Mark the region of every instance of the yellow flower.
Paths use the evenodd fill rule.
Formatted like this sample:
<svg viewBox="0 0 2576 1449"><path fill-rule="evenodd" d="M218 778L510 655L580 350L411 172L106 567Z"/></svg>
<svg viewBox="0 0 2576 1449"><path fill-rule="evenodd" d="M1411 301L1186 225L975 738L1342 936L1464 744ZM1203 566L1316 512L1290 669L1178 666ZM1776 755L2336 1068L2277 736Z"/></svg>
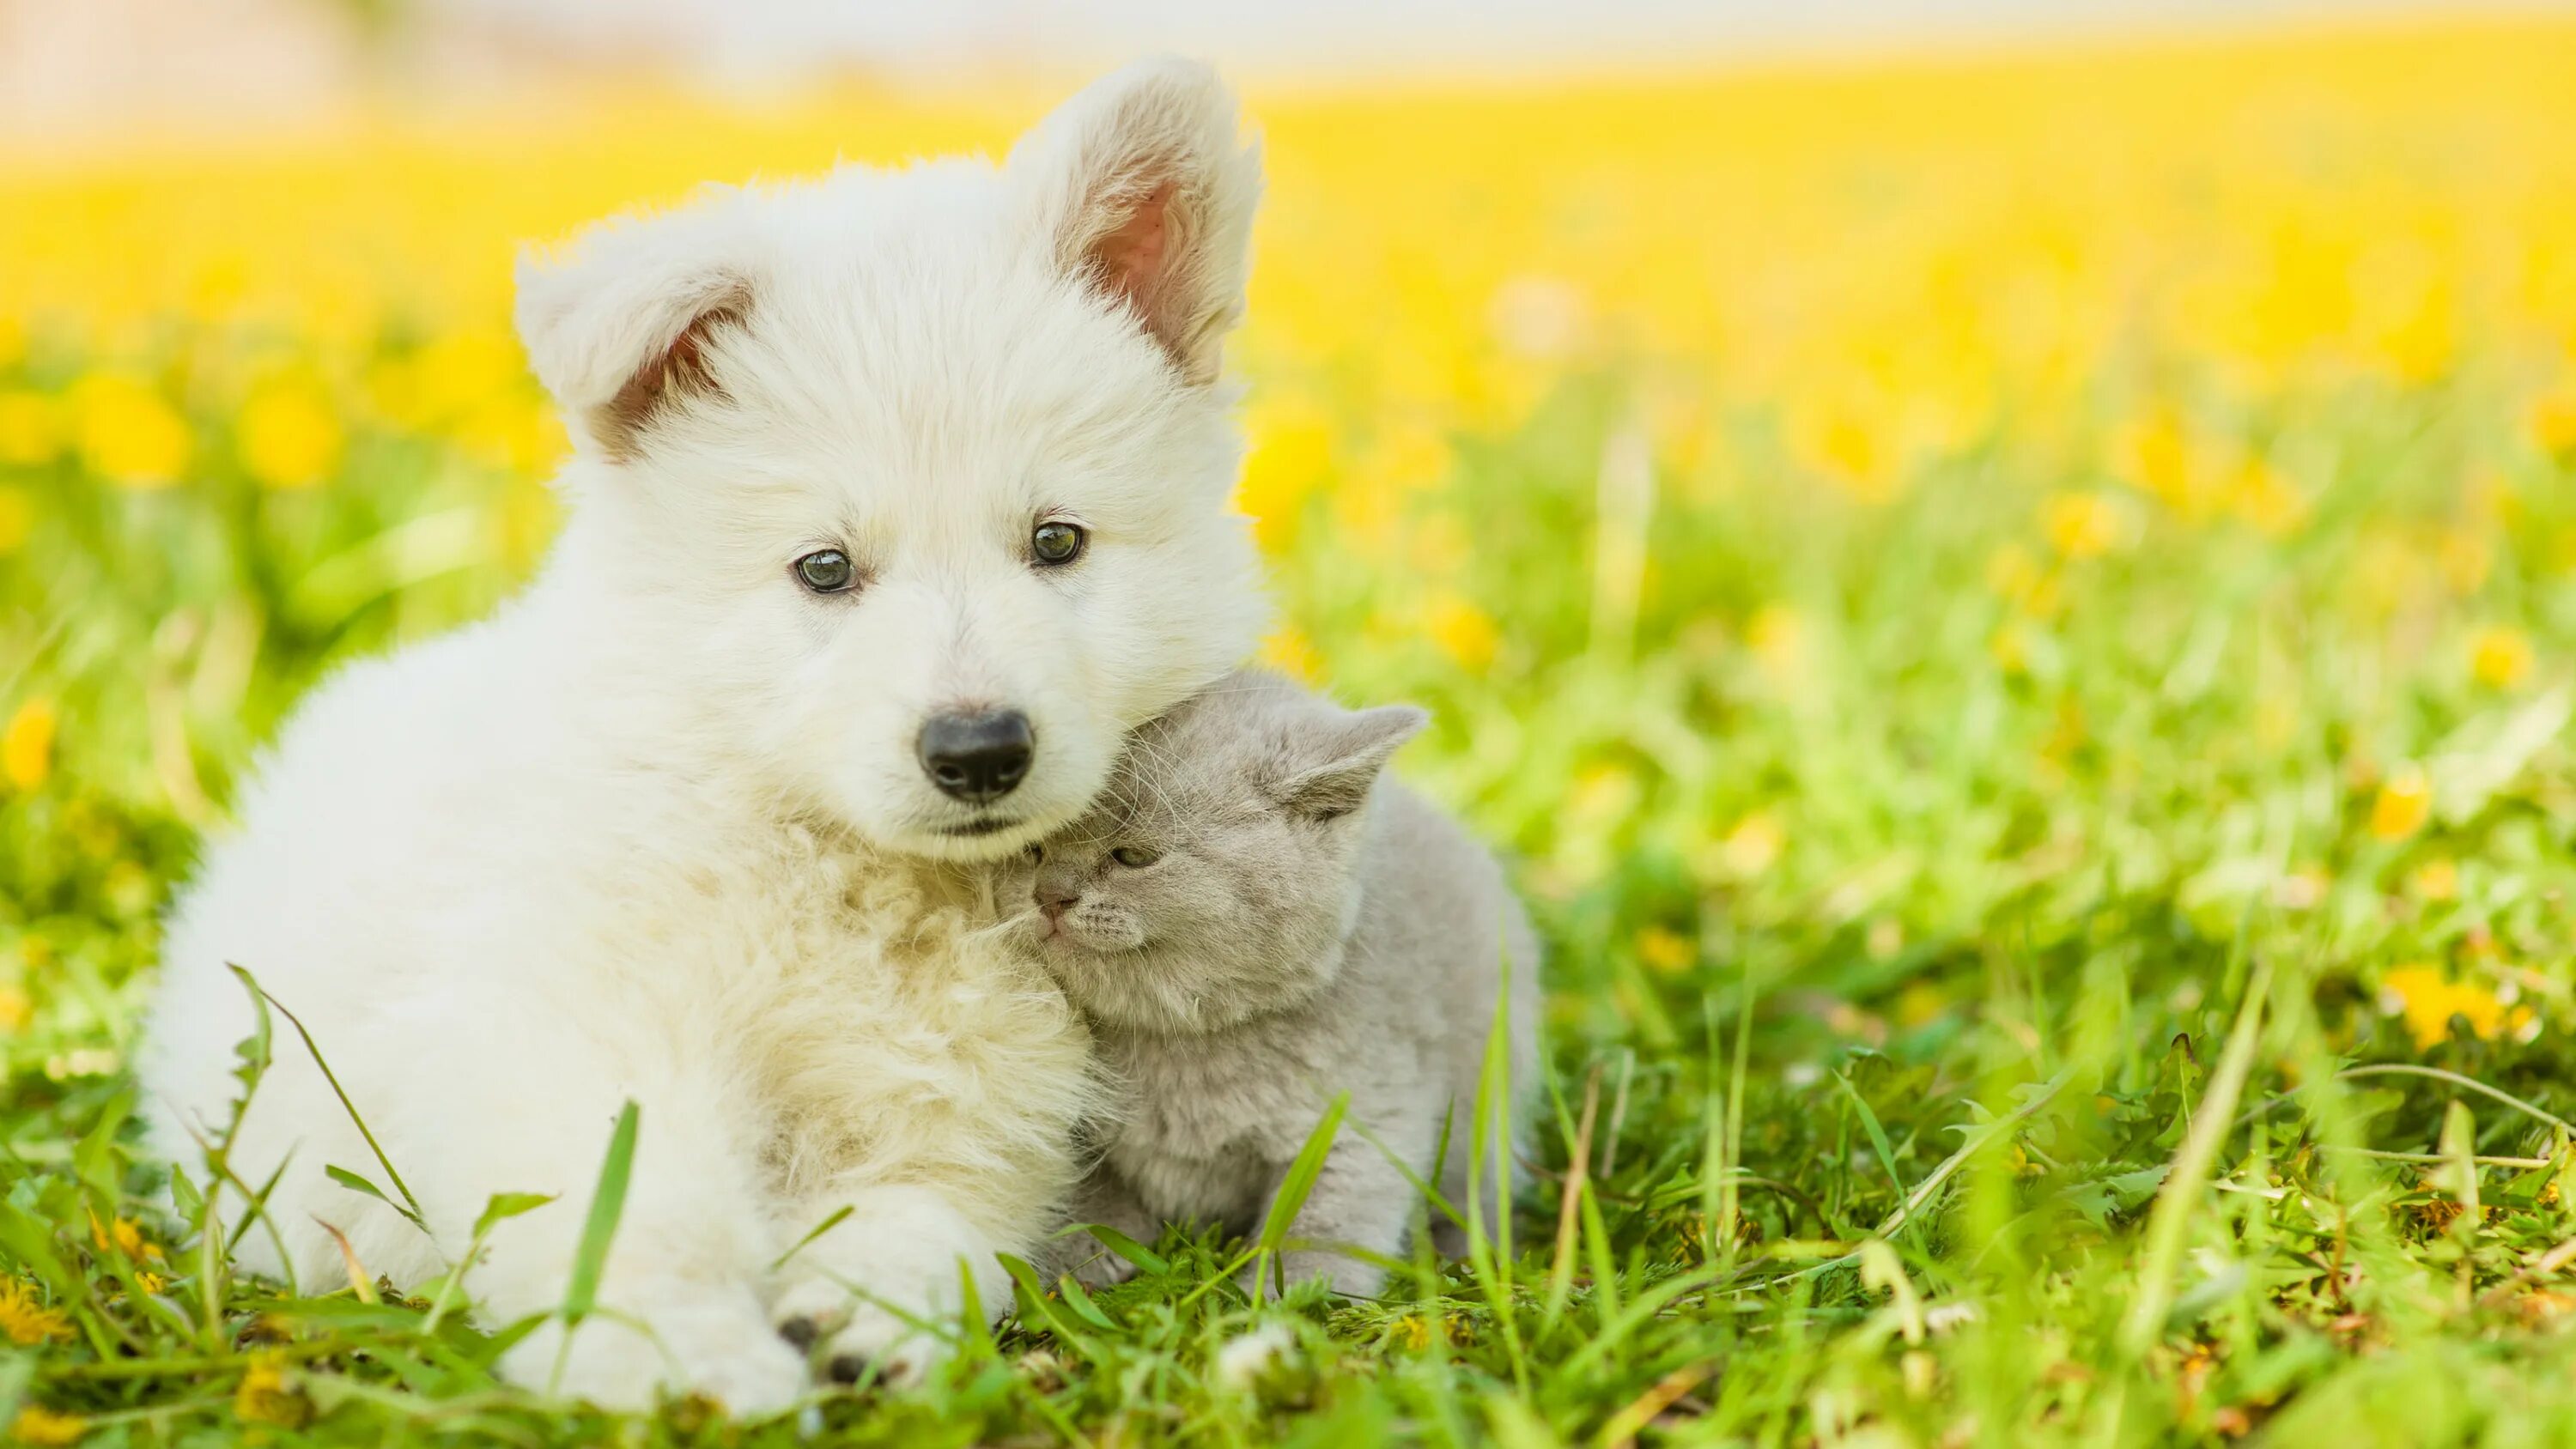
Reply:
<svg viewBox="0 0 2576 1449"><path fill-rule="evenodd" d="M2288 744L2295 734L2300 718L2298 707L2293 700L2278 694L2267 694L2256 703L2253 721L2254 739L2265 750L2277 750Z"/></svg>
<svg viewBox="0 0 2576 1449"><path fill-rule="evenodd" d="M35 512L34 500L29 490L14 485L0 484L0 558L18 552L33 530Z"/></svg>
<svg viewBox="0 0 2576 1449"><path fill-rule="evenodd" d="M1764 666L1776 672L1785 671L1797 663L1803 648L1804 625L1796 611L1784 605L1774 603L1759 607L1747 622L1745 633L1746 643Z"/></svg>
<svg viewBox="0 0 2576 1449"><path fill-rule="evenodd" d="M1697 960L1697 946L1690 938L1661 925L1649 925L1638 932L1635 941L1635 950L1640 961L1651 969L1664 974L1676 974L1688 968Z"/></svg>
<svg viewBox="0 0 2576 1449"><path fill-rule="evenodd" d="M2543 451L2555 454L2576 453L2576 372L2560 379L2550 390L2533 399L2527 417L2527 426L2533 441Z"/></svg>
<svg viewBox="0 0 2576 1449"><path fill-rule="evenodd" d="M2123 427L2113 441L2112 468L2120 477L2146 490L2186 517L2198 516L2201 506L2200 476L2203 470L2195 442L2180 414L2169 406L2156 406Z"/></svg>
<svg viewBox="0 0 2576 1449"><path fill-rule="evenodd" d="M1321 659L1310 639L1294 625L1282 622L1262 642L1259 652L1261 662L1299 681L1313 683L1321 676Z"/></svg>
<svg viewBox="0 0 2576 1449"><path fill-rule="evenodd" d="M236 425L235 447L245 470L258 483L272 488L287 489L307 487L323 481L336 468L345 443L342 428L326 397L310 383L277 379L259 386L244 403Z"/></svg>
<svg viewBox="0 0 2576 1449"><path fill-rule="evenodd" d="M1418 423L1393 428L1381 434L1355 467L1351 486L1390 492L1423 492L1437 489L1447 481L1453 463L1447 438L1433 429Z"/></svg>
<svg viewBox="0 0 2576 1449"><path fill-rule="evenodd" d="M1999 668L2010 674L2021 674L2029 668L2029 637L2027 629L2018 621L2007 620L1995 630L1988 640L1988 652Z"/></svg>
<svg viewBox="0 0 2576 1449"><path fill-rule="evenodd" d="M117 1218L112 1224L103 1224L93 1215L91 1220L93 1243L101 1253L108 1251L112 1242L116 1250L130 1259L159 1258L162 1251L143 1237L138 1225L130 1219Z"/></svg>
<svg viewBox="0 0 2576 1449"><path fill-rule="evenodd" d="M31 1346L55 1339L69 1339L73 1329L65 1315L39 1303L33 1291L22 1279L0 1277L0 1330L16 1345Z"/></svg>
<svg viewBox="0 0 2576 1449"><path fill-rule="evenodd" d="M159 394L139 381L112 374L94 374L77 385L72 394L79 451L86 468L112 484L132 488L159 488L175 483L190 460L192 445L188 424Z"/></svg>
<svg viewBox="0 0 2576 1449"><path fill-rule="evenodd" d="M2446 858L2431 860L2417 869L2408 877L2408 888L2413 895L2428 902L2448 902L2458 899L2459 887L2458 871L2454 862Z"/></svg>
<svg viewBox="0 0 2576 1449"><path fill-rule="evenodd" d="M2229 500L2235 512L2267 536L2278 538L2295 531L2309 513L2308 499L2286 475L2269 463L2257 462L2245 468Z"/></svg>
<svg viewBox="0 0 2576 1449"><path fill-rule="evenodd" d="M2475 1036L2488 1040L2532 1027L2535 1019L2529 1008L2511 1004L2484 987L2445 980L2441 972L2427 965L2415 964L2390 969L2382 978L2381 1007L2388 1014L2401 1015L2419 1050L2427 1049L2449 1038L2453 1018L2464 1019Z"/></svg>
<svg viewBox="0 0 2576 1449"><path fill-rule="evenodd" d="M2098 492L2052 494L2043 504L2043 526L2050 543L2060 555L2071 560L2098 557L2124 544L2127 524L2119 505Z"/></svg>
<svg viewBox="0 0 2576 1449"><path fill-rule="evenodd" d="M311 1419L313 1405L300 1388L288 1379L282 1360L272 1354L254 1355L234 1398L235 1415L245 1422L271 1424L298 1429Z"/></svg>
<svg viewBox="0 0 2576 1449"><path fill-rule="evenodd" d="M2483 629L2472 638L2470 653L2471 672L2480 683L2496 689L2509 689L2519 684L2529 674L2534 662L2533 647L2527 635L2511 627L2497 626Z"/></svg>
<svg viewBox="0 0 2576 1449"><path fill-rule="evenodd" d="M2033 617L2054 616L2062 600L2062 590L2055 571L2047 568L2022 544L2009 540L1997 546L1987 560L1983 576L1988 587L2000 599Z"/></svg>
<svg viewBox="0 0 2576 1449"><path fill-rule="evenodd" d="M2464 596L2477 592L2484 585L2492 566L2493 550L2488 538L2464 528L2454 528L2444 533L2437 555L2442 572L2455 592Z"/></svg>
<svg viewBox="0 0 2576 1449"><path fill-rule="evenodd" d="M1749 878L1763 873L1777 861L1785 846L1785 833L1776 818L1767 811L1758 811L1744 817L1721 842L1719 860L1727 874L1740 878Z"/></svg>
<svg viewBox="0 0 2576 1449"><path fill-rule="evenodd" d="M19 1443L53 1449L74 1444L86 1433L87 1425L82 1418L30 1404L20 1408L12 1424L12 1436Z"/></svg>
<svg viewBox="0 0 2576 1449"><path fill-rule="evenodd" d="M1430 1342L1430 1329L1424 1318L1417 1314L1408 1314L1397 1321L1393 1328L1393 1340L1407 1350L1417 1352L1424 1350Z"/></svg>
<svg viewBox="0 0 2576 1449"><path fill-rule="evenodd" d="M1790 420L1791 445L1799 460L1812 471L1843 488L1853 499L1865 503L1889 502L1901 489L1903 460L1885 428L1874 423L1873 412L1855 406L1828 406L1801 410Z"/></svg>
<svg viewBox="0 0 2576 1449"><path fill-rule="evenodd" d="M1280 550L1292 541L1306 499L1324 484L1331 470L1334 443L1331 419L1320 407L1292 398L1254 408L1246 418L1248 449L1238 493L1238 505L1254 522L1257 536L1266 549Z"/></svg>
<svg viewBox="0 0 2576 1449"><path fill-rule="evenodd" d="M40 696L23 702L0 731L0 778L21 792L36 790L49 776L57 724L56 707L51 699Z"/></svg>
<svg viewBox="0 0 2576 1449"><path fill-rule="evenodd" d="M1597 763L1586 767L1578 774L1567 793L1566 810L1571 815L1595 821L1610 821L1623 818L1635 808L1643 791L1635 773L1626 766L1615 763Z"/></svg>
<svg viewBox="0 0 2576 1449"><path fill-rule="evenodd" d="M61 429L58 406L46 396L29 390L0 391L0 465L33 466L51 461L61 447Z"/></svg>
<svg viewBox="0 0 2576 1449"><path fill-rule="evenodd" d="M1471 600L1454 593L1444 592L1433 600L1426 614L1426 628L1433 641L1461 666L1471 672L1480 672L1491 663L1499 646L1500 632L1494 620Z"/></svg>
<svg viewBox="0 0 2576 1449"><path fill-rule="evenodd" d="M14 1035L25 1027L32 1015L32 1001L23 990L14 986L0 986L0 1036Z"/></svg>
<svg viewBox="0 0 2576 1449"><path fill-rule="evenodd" d="M2369 824L2370 834L2382 841L2400 841L2421 829L2429 817L2432 800L2431 784L2419 767L2406 765L2393 772L2381 786L2373 802Z"/></svg>

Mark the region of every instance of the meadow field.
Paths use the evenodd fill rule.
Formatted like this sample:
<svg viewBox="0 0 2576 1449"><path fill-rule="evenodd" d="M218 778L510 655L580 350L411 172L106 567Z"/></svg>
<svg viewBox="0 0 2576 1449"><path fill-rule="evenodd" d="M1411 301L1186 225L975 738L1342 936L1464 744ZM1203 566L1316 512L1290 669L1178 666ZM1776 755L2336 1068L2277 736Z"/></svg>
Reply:
<svg viewBox="0 0 2576 1449"><path fill-rule="evenodd" d="M1424 1261L1383 1300L1254 1306L1207 1282L1226 1245L1169 1237L1138 1282L1094 1295L1027 1284L1014 1318L918 1391L822 1395L800 1416L743 1425L705 1401L620 1420L501 1385L445 1285L254 1282L230 1272L224 1244L256 1223L135 1160L126 1065L160 912L280 716L333 664L476 617L527 577L550 537L549 470L565 446L506 328L513 248L699 183L1005 143L1051 96L828 93L754 107L635 87L478 109L394 107L317 132L0 152L0 1420L24 1443L998 1443L2395 1444L2576 1442L2576 84L2576 23L2446 23L1978 57L1250 94L1273 174L1238 373L1253 448L1241 494L1269 556L1280 620L1267 654L1355 702L1420 701L1438 723L1398 764L1508 851L1547 935L1552 1068L1516 1229L1465 1265Z"/></svg>

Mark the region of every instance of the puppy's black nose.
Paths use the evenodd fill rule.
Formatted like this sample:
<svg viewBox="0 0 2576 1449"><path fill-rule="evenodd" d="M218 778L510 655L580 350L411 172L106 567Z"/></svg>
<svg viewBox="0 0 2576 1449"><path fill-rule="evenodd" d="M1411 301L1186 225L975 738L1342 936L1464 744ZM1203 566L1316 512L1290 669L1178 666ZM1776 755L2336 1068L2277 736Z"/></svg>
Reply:
<svg viewBox="0 0 2576 1449"><path fill-rule="evenodd" d="M1034 752L1034 734L1026 715L1016 710L944 713L932 717L923 727L918 740L918 755L925 773L944 794L974 804L985 804L1009 794L1025 776Z"/></svg>

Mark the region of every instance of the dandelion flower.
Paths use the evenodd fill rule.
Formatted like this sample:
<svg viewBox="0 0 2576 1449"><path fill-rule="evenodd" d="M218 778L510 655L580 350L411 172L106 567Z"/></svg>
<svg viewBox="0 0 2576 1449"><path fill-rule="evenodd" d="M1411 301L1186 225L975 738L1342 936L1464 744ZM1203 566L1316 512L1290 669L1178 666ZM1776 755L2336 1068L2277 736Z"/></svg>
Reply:
<svg viewBox="0 0 2576 1449"><path fill-rule="evenodd" d="M1460 666L1471 672L1481 672L1494 660L1500 641L1500 631L1492 617L1465 596L1446 591L1434 599L1426 613L1426 630L1433 641Z"/></svg>
<svg viewBox="0 0 2576 1449"><path fill-rule="evenodd" d="M2521 683L2530 672L2534 662L2534 650L2528 636L2516 628L2498 626L2481 630L2471 641L2470 656L2471 672L2479 683L2495 689L2510 689Z"/></svg>
<svg viewBox="0 0 2576 1449"><path fill-rule="evenodd" d="M20 1346L32 1346L56 1339L69 1339L72 1335L71 1325L63 1313L40 1304L33 1291L22 1279L0 1279L0 1330L11 1342Z"/></svg>
<svg viewBox="0 0 2576 1449"><path fill-rule="evenodd" d="M2533 442L2543 451L2554 454L2576 453L2576 374L2572 374L2533 400L2527 415L2527 427Z"/></svg>
<svg viewBox="0 0 2576 1449"><path fill-rule="evenodd" d="M312 1404L303 1391L288 1378L281 1359L272 1354L255 1355L236 1392L234 1403L236 1415L246 1423L267 1423L289 1428L301 1428L312 1416Z"/></svg>
<svg viewBox="0 0 2576 1449"><path fill-rule="evenodd" d="M6 557L22 548L33 530L35 511L32 495L27 489L12 485L0 485L0 557Z"/></svg>
<svg viewBox="0 0 2576 1449"><path fill-rule="evenodd" d="M1259 659L1264 664L1302 682L1313 683L1321 676L1321 658L1310 638L1292 624L1281 623L1263 640L1259 650Z"/></svg>
<svg viewBox="0 0 2576 1449"><path fill-rule="evenodd" d="M2118 505L2098 492L2052 494L2043 504L2043 526L2052 547L2062 556L2070 560L2092 559L2108 553L2125 543L2126 522Z"/></svg>
<svg viewBox="0 0 2576 1449"><path fill-rule="evenodd" d="M1797 663L1803 649L1804 625L1796 611L1777 603L1761 606L1748 620L1745 632L1746 643L1764 667L1776 671L1786 671Z"/></svg>
<svg viewBox="0 0 2576 1449"><path fill-rule="evenodd" d="M78 449L87 468L114 485L136 489L160 488L176 483L190 460L193 445L188 423L156 391L131 378L99 373L83 380L72 393Z"/></svg>
<svg viewBox="0 0 2576 1449"><path fill-rule="evenodd" d="M2497 993L2480 985L2446 980L2440 971L2428 965L2414 964L2391 969L2381 978L2380 1005L2385 1013L2401 1016L2418 1049L2424 1051L2450 1038L2454 1019L2464 1021L2475 1036L2486 1040L2527 1029L2535 1021L2531 1009L2504 1001Z"/></svg>
<svg viewBox="0 0 2576 1449"><path fill-rule="evenodd" d="M87 1423L81 1417L51 1410L32 1404L21 1407L12 1424L12 1436L18 1443L51 1449L74 1444L87 1432Z"/></svg>
<svg viewBox="0 0 2576 1449"><path fill-rule="evenodd" d="M235 447L245 471L260 484L275 489L300 489L322 482L337 466L345 443L342 428L327 398L308 383L281 381L262 384L245 402L236 424Z"/></svg>
<svg viewBox="0 0 2576 1449"><path fill-rule="evenodd" d="M57 726L57 712L52 700L41 696L27 700L12 714L4 728L0 728L0 778L19 791L32 791L41 786L49 775Z"/></svg>
<svg viewBox="0 0 2576 1449"><path fill-rule="evenodd" d="M2409 891L2421 900L2438 903L2456 900L2459 894L2458 867L2448 858L2429 861L2412 873L2408 880Z"/></svg>
<svg viewBox="0 0 2576 1449"><path fill-rule="evenodd" d="M2369 824L2370 833L2379 840L2391 842L2405 839L2421 829L2429 817L2432 800L2431 784L2420 767L2408 765L2394 771L2382 785L2373 802Z"/></svg>
<svg viewBox="0 0 2576 1449"><path fill-rule="evenodd" d="M1634 942L1637 956L1649 968L1660 973L1675 974L1687 969L1697 958L1697 947L1690 938L1661 925L1649 925L1638 932Z"/></svg>
<svg viewBox="0 0 2576 1449"><path fill-rule="evenodd" d="M1720 858L1726 871L1737 878L1750 878L1761 874L1775 865L1785 846L1785 833L1776 818L1768 812L1758 811L1743 818L1722 841Z"/></svg>
<svg viewBox="0 0 2576 1449"><path fill-rule="evenodd" d="M52 461L61 446L61 424L56 403L42 394L26 390L0 391L0 465L31 467Z"/></svg>

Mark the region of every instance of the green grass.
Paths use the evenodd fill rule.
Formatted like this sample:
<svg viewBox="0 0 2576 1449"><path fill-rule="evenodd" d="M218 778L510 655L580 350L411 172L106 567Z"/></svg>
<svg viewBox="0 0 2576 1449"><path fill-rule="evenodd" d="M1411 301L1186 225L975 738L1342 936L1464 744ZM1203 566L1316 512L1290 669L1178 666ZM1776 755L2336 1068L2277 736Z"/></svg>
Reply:
<svg viewBox="0 0 2576 1449"><path fill-rule="evenodd" d="M2361 382L2208 408L2207 424L2297 458L2309 516L2287 536L2183 518L2009 427L1870 506L1797 474L1765 418L1739 420L1705 463L1660 473L1643 562L1626 578L1596 576L1595 477L1628 381L1574 378L1515 435L1458 439L1455 475L1403 519L1469 540L1459 587L1500 622L1499 652L1472 669L1422 634L1403 546L1354 544L1327 497L1276 527L1281 601L1351 699L1424 702L1440 721L1404 766L1513 852L1548 933L1552 1063L1510 1250L1409 1266L1380 1301L1251 1305L1224 1279L1242 1246L1167 1236L1137 1281L1095 1294L1021 1286L1016 1314L919 1391L819 1394L807 1414L737 1425L703 1402L618 1421L494 1381L495 1346L440 1283L262 1283L234 1275L197 1191L135 1160L124 1069L161 909L261 738L328 664L474 616L526 569L495 524L443 557L408 522L522 509L529 489L426 439L361 434L337 483L267 494L223 470L167 493L119 493L57 459L8 474L33 501L33 532L0 566L0 670L9 710L53 700L61 727L42 779L0 795L0 981L21 1001L0 1098L0 1266L9 1276L0 1419L86 1441L798 1443L818 1431L840 1442L1993 1444L2567 1442L2576 1435L2576 1148L2576 985L2569 974L2576 768L2564 725L2576 638L2576 476L2520 440L2501 396L2468 379L2405 392ZM2381 998L2409 965L2458 984L2464 1017L2427 1048ZM2096 557L2052 553L2049 499L2100 492L2129 534ZM2539 662L2519 679L2478 679L2470 641L2487 629L2527 638ZM2428 818L2372 823L2382 783L2413 761L2432 783ZM39 349L7 382L59 389L79 360ZM2110 392L2068 429L2109 431L2128 403Z"/></svg>

